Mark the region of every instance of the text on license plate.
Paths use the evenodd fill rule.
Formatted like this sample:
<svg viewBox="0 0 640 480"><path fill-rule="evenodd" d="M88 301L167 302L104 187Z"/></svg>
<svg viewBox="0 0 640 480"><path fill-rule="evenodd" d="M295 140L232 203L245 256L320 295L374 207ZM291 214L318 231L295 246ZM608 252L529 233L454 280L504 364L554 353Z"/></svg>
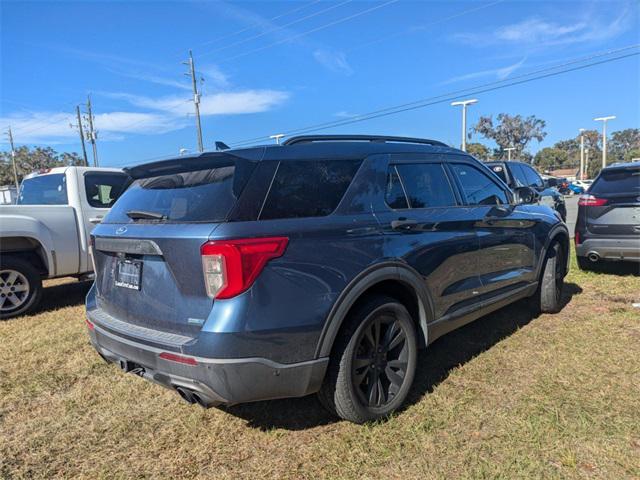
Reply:
<svg viewBox="0 0 640 480"><path fill-rule="evenodd" d="M115 284L117 286L136 290L140 290L141 280L142 262L140 261L122 259L118 259L116 267Z"/></svg>

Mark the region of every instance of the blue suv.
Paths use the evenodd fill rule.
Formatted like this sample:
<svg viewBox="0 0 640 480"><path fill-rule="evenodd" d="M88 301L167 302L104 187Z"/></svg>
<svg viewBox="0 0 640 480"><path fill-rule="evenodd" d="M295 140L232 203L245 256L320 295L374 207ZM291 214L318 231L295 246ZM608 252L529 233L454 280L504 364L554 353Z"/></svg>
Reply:
<svg viewBox="0 0 640 480"><path fill-rule="evenodd" d="M87 298L87 325L92 345L106 361L176 391L183 399L206 407L318 393L323 405L342 418L361 423L388 415L403 403L414 379L418 349L427 346L445 333L515 301L529 297L531 308L547 312L560 310L563 280L568 268L569 234L558 214L547 206L529 205L537 196L527 187L512 191L482 163L465 153L433 140L372 136L309 136L292 138L283 144L207 153L129 167L130 185L91 236L96 281Z"/></svg>

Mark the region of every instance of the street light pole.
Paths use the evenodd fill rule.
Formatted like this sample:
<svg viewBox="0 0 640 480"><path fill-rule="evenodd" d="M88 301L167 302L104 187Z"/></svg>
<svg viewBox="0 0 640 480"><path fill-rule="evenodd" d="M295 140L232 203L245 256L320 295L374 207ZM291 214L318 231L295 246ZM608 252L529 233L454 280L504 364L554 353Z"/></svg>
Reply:
<svg viewBox="0 0 640 480"><path fill-rule="evenodd" d="M274 139L276 144L279 145L282 138L286 136L283 134L276 134L269 137L272 139Z"/></svg>
<svg viewBox="0 0 640 480"><path fill-rule="evenodd" d="M466 110L468 105L474 104L479 101L476 99L470 99L468 100L452 102L450 106L462 106L462 126L461 133L462 131L461 148L464 151L466 151Z"/></svg>
<svg viewBox="0 0 640 480"><path fill-rule="evenodd" d="M604 169L606 166L607 147L606 144L607 141L606 130L607 121L612 120L616 118L616 116L608 116L602 117L594 118L594 121L603 121L603 130L602 137L603 135L602 144L603 145L602 152L602 168Z"/></svg>
<svg viewBox="0 0 640 480"><path fill-rule="evenodd" d="M511 151L515 150L517 148L513 147L510 147L503 149L508 152L508 161L511 161Z"/></svg>
<svg viewBox="0 0 640 480"><path fill-rule="evenodd" d="M579 129L580 133L580 163L579 178L580 180L584 180L584 134L585 128L581 128Z"/></svg>

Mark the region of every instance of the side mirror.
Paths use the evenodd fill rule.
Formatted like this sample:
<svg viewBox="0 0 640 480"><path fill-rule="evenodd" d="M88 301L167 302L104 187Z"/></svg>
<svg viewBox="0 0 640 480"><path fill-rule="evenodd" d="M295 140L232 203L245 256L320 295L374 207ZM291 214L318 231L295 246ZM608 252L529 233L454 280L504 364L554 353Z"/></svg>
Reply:
<svg viewBox="0 0 640 480"><path fill-rule="evenodd" d="M516 204L531 204L535 203L538 199L539 195L533 188L529 187L519 187L514 189L515 200Z"/></svg>

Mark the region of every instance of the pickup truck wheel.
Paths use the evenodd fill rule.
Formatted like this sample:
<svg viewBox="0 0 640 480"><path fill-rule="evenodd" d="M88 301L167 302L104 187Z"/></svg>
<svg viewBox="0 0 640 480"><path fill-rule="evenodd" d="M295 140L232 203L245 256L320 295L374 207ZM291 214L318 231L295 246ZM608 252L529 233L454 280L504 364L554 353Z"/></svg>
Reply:
<svg viewBox="0 0 640 480"><path fill-rule="evenodd" d="M404 403L413 381L417 359L417 336L415 324L406 308L395 299L384 296L371 297L349 315L333 350L324 383L319 393L320 401L331 413L354 423L362 423L386 417Z"/></svg>
<svg viewBox="0 0 640 480"><path fill-rule="evenodd" d="M39 304L42 293L42 282L39 273L29 262L14 256L4 256L0 261L0 320L6 319L21 315L29 312Z"/></svg>

